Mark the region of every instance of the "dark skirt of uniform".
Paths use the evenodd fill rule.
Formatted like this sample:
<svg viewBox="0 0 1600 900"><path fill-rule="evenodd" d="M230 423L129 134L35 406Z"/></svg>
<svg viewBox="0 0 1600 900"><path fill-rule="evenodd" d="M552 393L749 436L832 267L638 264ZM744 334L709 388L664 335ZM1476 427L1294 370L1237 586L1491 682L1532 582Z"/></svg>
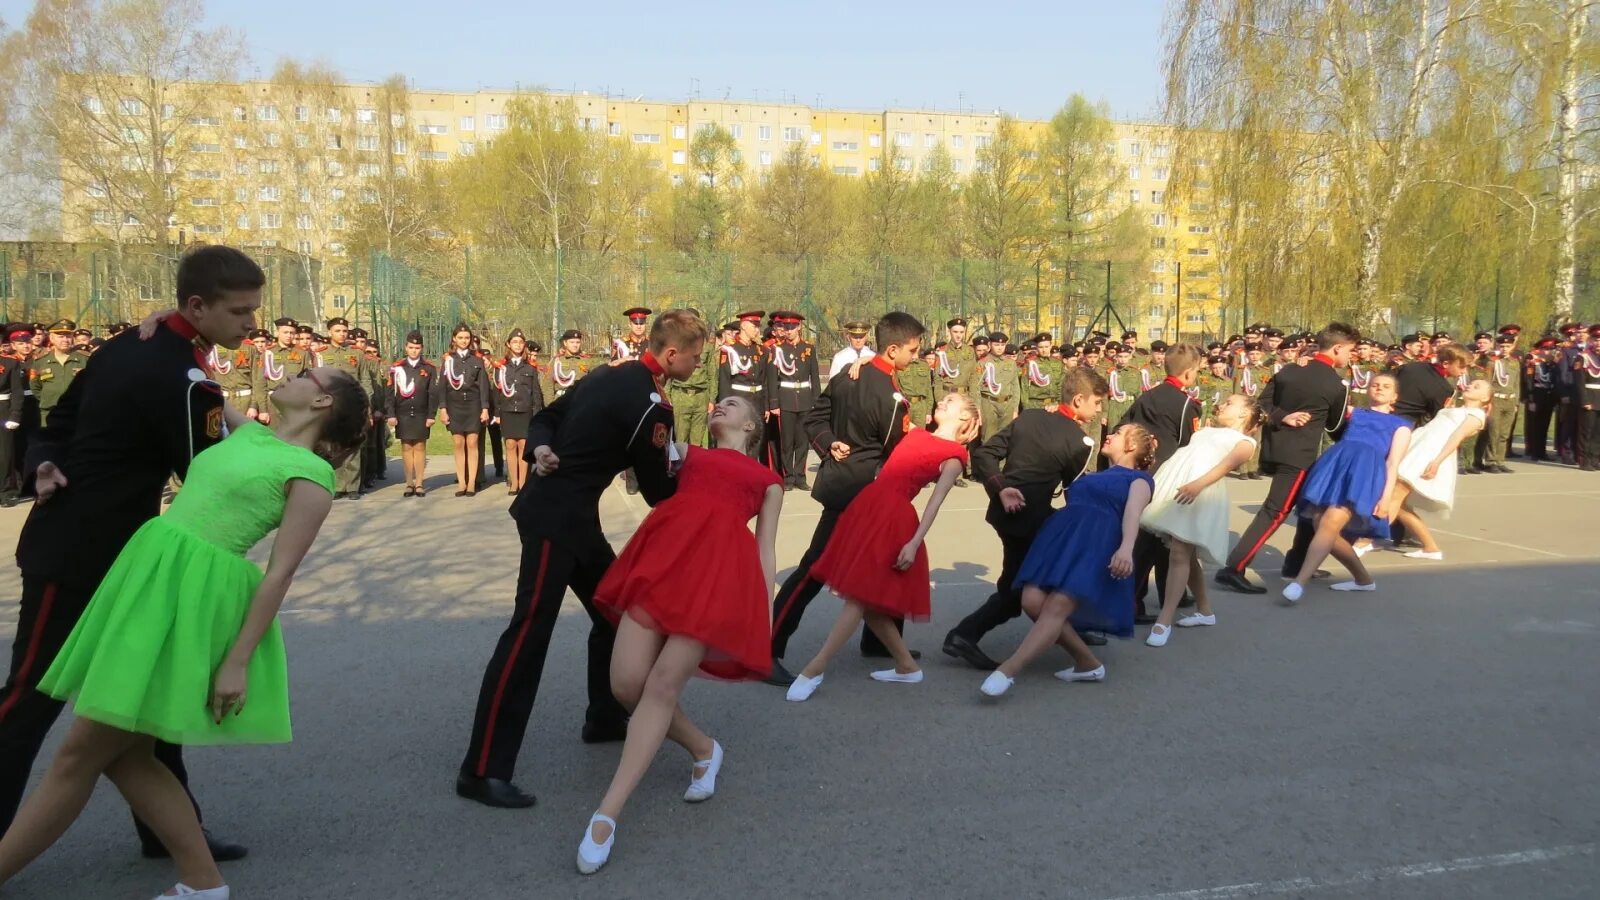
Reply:
<svg viewBox="0 0 1600 900"><path fill-rule="evenodd" d="M748 523L760 510L768 487L779 486L782 480L758 462L735 450L691 448L680 473L675 494L654 507L595 589L595 605L613 622L633 610L635 620L661 633L690 638L705 645L707 653L699 668L705 675L725 680L765 679L771 670L770 589L763 572L757 541Z"/></svg>
<svg viewBox="0 0 1600 900"><path fill-rule="evenodd" d="M1034 540L1013 583L1034 587L1049 593L1069 594L1076 603L1070 620L1075 630L1100 632L1119 637L1132 637L1134 622L1134 578L1112 576L1108 565L1122 543L1123 517L1129 492L1135 482L1142 481L1153 490L1153 480L1148 473L1116 465L1106 470L1078 478L1067 488L1067 506L1051 514Z"/></svg>
<svg viewBox="0 0 1600 900"><path fill-rule="evenodd" d="M455 435L478 434L482 427L480 417L485 409L486 386L481 382L486 376L482 361L475 356L469 354L465 359L453 352L446 355L439 368L444 400L442 405L448 414L448 430Z"/></svg>
<svg viewBox="0 0 1600 900"><path fill-rule="evenodd" d="M499 414L501 431L503 440L526 440L529 426L533 414L526 412L503 412Z"/></svg>
<svg viewBox="0 0 1600 900"><path fill-rule="evenodd" d="M1387 478L1387 460L1395 433L1402 427L1409 427L1408 421L1396 415L1357 408L1353 413L1344 436L1316 461L1307 474L1298 507L1298 514L1307 519L1327 508L1341 506L1348 508L1353 516L1342 532L1348 538L1364 536L1389 537L1388 521L1373 514L1382 497Z"/></svg>

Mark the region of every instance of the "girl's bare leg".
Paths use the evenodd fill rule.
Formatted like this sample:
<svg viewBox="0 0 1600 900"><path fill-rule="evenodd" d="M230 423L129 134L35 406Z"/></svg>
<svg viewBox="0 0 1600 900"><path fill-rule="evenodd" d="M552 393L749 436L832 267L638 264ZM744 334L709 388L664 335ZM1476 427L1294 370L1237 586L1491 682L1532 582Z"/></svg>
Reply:
<svg viewBox="0 0 1600 900"><path fill-rule="evenodd" d="M1341 531L1351 518L1350 510L1342 506L1325 508L1317 517L1314 536L1310 544L1301 569L1295 581L1302 589L1307 585L1320 565L1325 561Z"/></svg>
<svg viewBox="0 0 1600 900"><path fill-rule="evenodd" d="M846 600L843 607L818 654L804 667L800 674L808 678L815 678L822 674L831 660L856 633L861 624L865 614L863 608L858 604Z"/></svg>
<svg viewBox="0 0 1600 900"><path fill-rule="evenodd" d="M1397 520L1414 536L1420 541L1425 552L1436 552L1440 549L1428 527L1408 504L1401 507Z"/></svg>
<svg viewBox="0 0 1600 900"><path fill-rule="evenodd" d="M912 657L905 644L903 637L895 627L891 618L878 612L864 612L866 626L879 638L894 660L896 672L906 674L918 671L920 667Z"/></svg>
<svg viewBox="0 0 1600 900"><path fill-rule="evenodd" d="M1209 616L1214 614L1209 599L1207 584L1203 568L1197 554L1191 555L1189 583L1189 589L1195 599L1195 608L1197 613Z"/></svg>
<svg viewBox="0 0 1600 900"><path fill-rule="evenodd" d="M1063 629L1072 606L1070 599L1066 595L1057 593L1046 594L1038 588L1029 585L1023 589L1023 606L1034 619L1034 624L1013 654L999 665L998 670L1009 678L1015 678L1022 668L1055 643L1066 639ZM1072 636L1081 645L1074 632Z"/></svg>
<svg viewBox="0 0 1600 900"><path fill-rule="evenodd" d="M1176 538L1169 540L1169 556L1168 569L1162 604L1156 623L1168 629L1172 628L1178 606L1181 601L1186 585L1192 582L1191 562L1194 558L1194 546Z"/></svg>
<svg viewBox="0 0 1600 900"><path fill-rule="evenodd" d="M1341 536L1336 540L1331 549L1331 555L1352 574L1353 580L1362 585L1373 584L1373 579L1360 558L1355 552L1354 547Z"/></svg>
<svg viewBox="0 0 1600 900"><path fill-rule="evenodd" d="M601 814L616 819L645 773L666 736L674 718L681 715L678 704L683 688L704 658L705 645L687 638L672 636L666 638L648 671L629 720L626 739L616 773L598 808ZM602 843L609 837L610 826L601 821L594 824L593 839Z"/></svg>
<svg viewBox="0 0 1600 900"><path fill-rule="evenodd" d="M176 776L153 755L154 738L143 737L139 744L124 753L107 768L105 774L127 801L134 814L154 831L171 854L177 868L180 882L197 890L219 887L225 883L212 856L193 805Z"/></svg>
<svg viewBox="0 0 1600 900"><path fill-rule="evenodd" d="M1075 670L1081 672L1091 671L1101 666L1101 662L1069 623L1063 627L1060 637L1062 645L1073 658ZM1052 601L1059 597L1063 605L1063 617L1069 617L1077 604L1075 599L1065 594L1056 594L1051 597Z"/></svg>
<svg viewBox="0 0 1600 900"><path fill-rule="evenodd" d="M75 720L38 788L26 799L0 843L0 883L7 881L53 844L79 816L89 800L98 779L119 756L136 745L141 736L85 719Z"/></svg>
<svg viewBox="0 0 1600 900"><path fill-rule="evenodd" d="M505 457L507 461L511 490L519 490L524 484L526 465L523 455L525 444L524 440L506 440L505 445Z"/></svg>
<svg viewBox="0 0 1600 900"><path fill-rule="evenodd" d="M631 613L623 616L618 626L614 647L610 674L613 694L630 713L639 703L647 678L668 637L642 624ZM675 715L666 737L682 746L698 759L706 758L710 753L712 740L701 731L679 710Z"/></svg>
<svg viewBox="0 0 1600 900"><path fill-rule="evenodd" d="M478 449L478 435L475 431L464 436L464 451L461 457L461 467L466 473L466 489L470 492L476 490L477 469L476 464Z"/></svg>
<svg viewBox="0 0 1600 900"><path fill-rule="evenodd" d="M466 446L467 442L467 436L453 433L451 435L458 490L468 490L468 459Z"/></svg>

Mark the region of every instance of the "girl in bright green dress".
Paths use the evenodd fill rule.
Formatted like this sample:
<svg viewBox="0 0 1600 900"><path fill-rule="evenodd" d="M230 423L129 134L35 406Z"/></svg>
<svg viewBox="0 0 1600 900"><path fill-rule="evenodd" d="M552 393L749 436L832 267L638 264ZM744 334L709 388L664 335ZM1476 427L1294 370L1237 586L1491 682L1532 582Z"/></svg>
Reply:
<svg viewBox="0 0 1600 900"><path fill-rule="evenodd" d="M174 852L180 883L164 896L226 900L229 891L208 852L195 812L177 779L152 756L155 740L188 745L288 742L291 736L285 651L276 615L297 569L332 505L333 469L362 446L370 413L365 395L355 379L337 370L317 367L272 392L278 428L270 430L223 404L230 436L194 459L184 486L166 514L146 522L126 545L39 685L40 691L73 704L77 718L39 788L27 799L0 844L0 882L8 879L52 844L81 813L100 774L109 777L134 810ZM245 557L248 551L276 528L277 533L265 573Z"/></svg>

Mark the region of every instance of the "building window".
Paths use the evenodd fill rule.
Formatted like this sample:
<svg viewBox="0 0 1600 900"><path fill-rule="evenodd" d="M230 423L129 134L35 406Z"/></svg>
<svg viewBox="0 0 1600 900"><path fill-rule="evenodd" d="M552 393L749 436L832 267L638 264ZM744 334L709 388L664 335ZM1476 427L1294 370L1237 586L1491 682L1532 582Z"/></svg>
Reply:
<svg viewBox="0 0 1600 900"><path fill-rule="evenodd" d="M631 135L633 143L650 144L660 144L662 139L660 133L645 133L635 132Z"/></svg>
<svg viewBox="0 0 1600 900"><path fill-rule="evenodd" d="M1211 227L1207 225L1192 225L1188 227L1188 232L1192 234L1207 234L1211 233Z"/></svg>
<svg viewBox="0 0 1600 900"><path fill-rule="evenodd" d="M145 110L145 106L140 100L131 98L125 98L120 101L120 107L122 114L132 116L144 115Z"/></svg>
<svg viewBox="0 0 1600 900"><path fill-rule="evenodd" d="M380 166L374 163L363 163L358 165L358 177L368 178L380 176L381 172Z"/></svg>
<svg viewBox="0 0 1600 900"><path fill-rule="evenodd" d="M509 126L509 114L490 114L485 116L485 124L487 129L493 131L499 131L506 130Z"/></svg>
<svg viewBox="0 0 1600 900"><path fill-rule="evenodd" d="M986 149L990 147L992 142L992 137L989 135L974 135L974 148L980 150Z"/></svg>
<svg viewBox="0 0 1600 900"><path fill-rule="evenodd" d="M439 135L447 134L448 130L447 126L442 124L419 124L417 127L418 132L422 134Z"/></svg>
<svg viewBox="0 0 1600 900"><path fill-rule="evenodd" d="M1143 152L1143 148L1141 143L1136 141L1130 141L1128 145L1128 156L1137 157L1141 156Z"/></svg>
<svg viewBox="0 0 1600 900"><path fill-rule="evenodd" d="M758 140L762 142L766 142L771 140L771 126L763 125L758 127Z"/></svg>
<svg viewBox="0 0 1600 900"><path fill-rule="evenodd" d="M1140 180L1141 175L1141 171L1139 166L1135 165L1128 168L1128 179L1134 181Z"/></svg>
<svg viewBox="0 0 1600 900"><path fill-rule="evenodd" d="M1168 179L1169 175L1169 169L1165 167L1158 167L1153 169L1152 178L1155 180L1164 181Z"/></svg>
<svg viewBox="0 0 1600 900"><path fill-rule="evenodd" d="M475 131L475 120L473 116L463 116L459 118L458 125L459 130L465 132L471 132Z"/></svg>
<svg viewBox="0 0 1600 900"><path fill-rule="evenodd" d="M336 151L342 150L343 143L340 135L335 134L328 135L325 144L325 149Z"/></svg>
<svg viewBox="0 0 1600 900"><path fill-rule="evenodd" d="M333 295L333 306L337 309L342 309L346 308L347 302L347 296L342 293L337 293Z"/></svg>
<svg viewBox="0 0 1600 900"><path fill-rule="evenodd" d="M344 171L342 163L335 161L327 161L325 168L327 174L331 177L343 177Z"/></svg>
<svg viewBox="0 0 1600 900"><path fill-rule="evenodd" d="M281 200L281 188L274 186L263 186L258 189L257 196L259 200L266 202L277 202Z"/></svg>
<svg viewBox="0 0 1600 900"><path fill-rule="evenodd" d="M249 214L240 214L236 220L236 228L246 230L251 228L251 218Z"/></svg>
<svg viewBox="0 0 1600 900"><path fill-rule="evenodd" d="M1167 240L1165 237L1152 237L1150 241L1150 245L1152 249L1165 249Z"/></svg>
<svg viewBox="0 0 1600 900"><path fill-rule="evenodd" d="M101 226L111 226L115 224L115 218L109 210L97 209L93 211L92 218L93 224Z"/></svg>
<svg viewBox="0 0 1600 900"><path fill-rule="evenodd" d="M190 205L198 207L215 207L219 205L218 199L214 197L192 197Z"/></svg>
<svg viewBox="0 0 1600 900"><path fill-rule="evenodd" d="M896 168L900 171L908 172L912 171L913 166L911 158L901 156L896 159Z"/></svg>
<svg viewBox="0 0 1600 900"><path fill-rule="evenodd" d="M1165 199L1163 190L1153 190L1151 193L1151 202L1154 204L1163 204Z"/></svg>
<svg viewBox="0 0 1600 900"><path fill-rule="evenodd" d="M1160 158L1165 158L1169 156L1170 152L1170 147L1166 144L1155 144L1152 149L1153 156Z"/></svg>
<svg viewBox="0 0 1600 900"><path fill-rule="evenodd" d="M592 117L577 117L577 127L581 130L585 131L596 130L599 128L600 120Z"/></svg>
<svg viewBox="0 0 1600 900"><path fill-rule="evenodd" d="M742 139L743 135L743 128L742 124L735 123L728 126L729 133L735 140Z"/></svg>
<svg viewBox="0 0 1600 900"><path fill-rule="evenodd" d="M882 144L882 136L879 134L870 134L868 137L868 146L871 148L881 148Z"/></svg>
<svg viewBox="0 0 1600 900"><path fill-rule="evenodd" d="M1152 262L1151 272L1156 274L1165 273L1167 270L1167 261L1164 259L1157 259Z"/></svg>
<svg viewBox="0 0 1600 900"><path fill-rule="evenodd" d="M310 122L310 111L309 107L301 105L296 105L293 110L295 122L303 124Z"/></svg>
<svg viewBox="0 0 1600 900"><path fill-rule="evenodd" d="M925 149L930 149L937 146L939 142L937 133L925 133L923 137L924 142L923 145Z"/></svg>
<svg viewBox="0 0 1600 900"><path fill-rule="evenodd" d="M347 226L346 216L339 214L334 214L330 220L330 227L335 230L344 230Z"/></svg>
<svg viewBox="0 0 1600 900"><path fill-rule="evenodd" d="M220 153L222 149L221 145L217 143L204 142L202 143L194 143L190 145L190 151L197 153Z"/></svg>
<svg viewBox="0 0 1600 900"><path fill-rule="evenodd" d="M325 110L325 122L336 124L342 122L342 110L334 107L330 107Z"/></svg>
<svg viewBox="0 0 1600 900"><path fill-rule="evenodd" d="M195 126L203 126L218 127L222 124L218 117L210 116L193 116L188 119L189 124Z"/></svg>
<svg viewBox="0 0 1600 900"><path fill-rule="evenodd" d="M1204 321L1204 315L1197 313L1186 313L1185 318L1186 324L1195 325L1201 325ZM1203 294L1191 294L1189 299L1198 300L1209 299L1209 295Z"/></svg>
<svg viewBox="0 0 1600 900"><path fill-rule="evenodd" d="M901 148L910 148L912 145L912 135L908 132L896 132L894 136L894 146Z"/></svg>
<svg viewBox="0 0 1600 900"><path fill-rule="evenodd" d="M312 226L312 218L310 214L302 213L296 216L296 228L300 230L311 230Z"/></svg>
<svg viewBox="0 0 1600 900"><path fill-rule="evenodd" d="M100 98L96 96L89 96L85 98L84 105L87 110L93 114L100 114L104 112L103 104Z"/></svg>
<svg viewBox="0 0 1600 900"><path fill-rule="evenodd" d="M859 167L855 166L843 166L837 165L832 167L833 174L844 176L855 176L859 174Z"/></svg>
<svg viewBox="0 0 1600 900"><path fill-rule="evenodd" d="M310 188L302 187L298 190L298 196L299 202L308 204L312 202L313 197L313 193Z"/></svg>
<svg viewBox="0 0 1600 900"><path fill-rule="evenodd" d="M363 151L378 151L380 148L380 140L378 136L374 135L357 135L357 149Z"/></svg>
<svg viewBox="0 0 1600 900"><path fill-rule="evenodd" d="M831 145L831 149L836 152L857 152L859 149L859 143L851 141L834 141Z"/></svg>
<svg viewBox="0 0 1600 900"><path fill-rule="evenodd" d="M297 252L304 256L309 256L312 251L312 243L307 240L302 240L297 243Z"/></svg>
<svg viewBox="0 0 1600 900"><path fill-rule="evenodd" d="M1151 282L1149 286L1151 295L1165 295L1165 284L1162 282Z"/></svg>
<svg viewBox="0 0 1600 900"><path fill-rule="evenodd" d="M263 228L272 229L277 229L282 227L282 215L277 213L267 213L262 215L261 220L261 224Z"/></svg>
<svg viewBox="0 0 1600 900"><path fill-rule="evenodd" d="M965 167L965 161L961 159L956 159L951 161L952 171L959 174L963 172Z"/></svg>
<svg viewBox="0 0 1600 900"><path fill-rule="evenodd" d="M1150 216L1150 226L1159 228L1166 226L1166 215L1163 213L1155 213Z"/></svg>
<svg viewBox="0 0 1600 900"><path fill-rule="evenodd" d="M221 170L195 170L190 173L190 178L200 180L220 180L222 176Z"/></svg>
<svg viewBox="0 0 1600 900"><path fill-rule="evenodd" d="M1138 190L1129 190L1129 202L1133 204L1138 204L1142 202L1142 192Z"/></svg>
<svg viewBox="0 0 1600 900"><path fill-rule="evenodd" d="M670 185L675 187L680 186L685 182L682 174L672 174L670 177Z"/></svg>
<svg viewBox="0 0 1600 900"><path fill-rule="evenodd" d="M255 110L256 114L256 118L260 121L274 122L279 120L279 112L276 106L268 105L258 105Z"/></svg>
<svg viewBox="0 0 1600 900"><path fill-rule="evenodd" d="M419 150L418 158L427 161L446 161L450 158L448 152L444 151L425 151Z"/></svg>
<svg viewBox="0 0 1600 900"><path fill-rule="evenodd" d="M869 172L878 172L881 167L881 160L877 158L872 158L867 161L867 168Z"/></svg>
<svg viewBox="0 0 1600 900"><path fill-rule="evenodd" d="M358 108L356 112L356 121L360 124L375 124L377 120L376 114L376 110L372 108Z"/></svg>
<svg viewBox="0 0 1600 900"><path fill-rule="evenodd" d="M473 155L475 151L476 142L472 141L463 141L459 143L458 149L461 155L468 156Z"/></svg>
<svg viewBox="0 0 1600 900"><path fill-rule="evenodd" d="M378 202L378 194L376 190L372 188L362 188L360 196L361 202L365 204L374 204Z"/></svg>
<svg viewBox="0 0 1600 900"><path fill-rule="evenodd" d="M675 139L684 139L686 136L686 127L681 124L674 124L672 127L672 137Z"/></svg>
<svg viewBox="0 0 1600 900"><path fill-rule="evenodd" d="M248 149L249 144L247 136L241 135L235 135L233 139L233 147L236 149Z"/></svg>
<svg viewBox="0 0 1600 900"><path fill-rule="evenodd" d="M964 136L959 134L950 135L950 140L951 148L959 150L964 148Z"/></svg>
<svg viewBox="0 0 1600 900"><path fill-rule="evenodd" d="M772 152L763 150L759 152L759 164L762 166L770 166L772 163Z"/></svg>
<svg viewBox="0 0 1600 900"><path fill-rule="evenodd" d="M390 117L391 127L398 128L404 127L406 120L405 115L400 113L392 113Z"/></svg>
<svg viewBox="0 0 1600 900"><path fill-rule="evenodd" d="M1209 256L1211 252L1209 248L1190 248L1188 251L1188 255L1193 256Z"/></svg>
<svg viewBox="0 0 1600 900"><path fill-rule="evenodd" d="M232 109L232 116L234 121L239 122L243 122L247 120L247 110L242 106L234 106Z"/></svg>
<svg viewBox="0 0 1600 900"><path fill-rule="evenodd" d="M686 151L680 150L674 150L672 153L672 163L675 165L684 165L686 162Z"/></svg>
<svg viewBox="0 0 1600 900"><path fill-rule="evenodd" d="M392 141L391 152L395 155L405 155L408 151L408 142L403 139L397 138Z"/></svg>
<svg viewBox="0 0 1600 900"><path fill-rule="evenodd" d="M278 174L280 170L280 163L275 159L263 159L258 161L258 170L260 174Z"/></svg>
<svg viewBox="0 0 1600 900"><path fill-rule="evenodd" d="M265 137L265 143L267 147L275 148L280 146L281 142L281 136L276 132L269 132Z"/></svg>
<svg viewBox="0 0 1600 900"><path fill-rule="evenodd" d="M802 128L791 126L783 127L782 137L783 141L791 143L797 143L804 140L804 134Z"/></svg>

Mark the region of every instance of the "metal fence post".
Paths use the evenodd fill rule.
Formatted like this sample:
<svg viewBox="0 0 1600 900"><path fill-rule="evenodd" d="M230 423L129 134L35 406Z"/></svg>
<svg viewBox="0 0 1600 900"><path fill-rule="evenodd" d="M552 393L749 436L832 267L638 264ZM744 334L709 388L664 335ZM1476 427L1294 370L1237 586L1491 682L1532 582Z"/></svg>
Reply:
<svg viewBox="0 0 1600 900"><path fill-rule="evenodd" d="M1042 260L1036 260L1035 267L1035 299L1034 322L1034 332L1043 331L1041 316L1042 286Z"/></svg>
<svg viewBox="0 0 1600 900"><path fill-rule="evenodd" d="M886 315L892 308L891 291L891 264L889 255L885 254L883 258L884 294L884 311Z"/></svg>
<svg viewBox="0 0 1600 900"><path fill-rule="evenodd" d="M965 318L966 312L967 278L967 262L964 256L960 258L960 279L959 308L958 313L960 317Z"/></svg>
<svg viewBox="0 0 1600 900"><path fill-rule="evenodd" d="M1174 319L1174 329L1176 336L1176 342L1181 342L1183 323L1181 308L1182 288L1182 264L1180 260L1176 265L1175 290Z"/></svg>
<svg viewBox="0 0 1600 900"><path fill-rule="evenodd" d="M812 281L811 262L810 255L806 254L803 258L803 271L804 275L802 303L809 305L812 299Z"/></svg>
<svg viewBox="0 0 1600 900"><path fill-rule="evenodd" d="M552 334L558 336L562 333L561 324L561 309L563 296L563 252L561 248L557 248L555 254L555 294L553 310L553 319Z"/></svg>
<svg viewBox="0 0 1600 900"><path fill-rule="evenodd" d="M649 289L649 274L648 252L641 249L641 259L640 263L641 273L641 301L640 305L646 308L650 308Z"/></svg>

